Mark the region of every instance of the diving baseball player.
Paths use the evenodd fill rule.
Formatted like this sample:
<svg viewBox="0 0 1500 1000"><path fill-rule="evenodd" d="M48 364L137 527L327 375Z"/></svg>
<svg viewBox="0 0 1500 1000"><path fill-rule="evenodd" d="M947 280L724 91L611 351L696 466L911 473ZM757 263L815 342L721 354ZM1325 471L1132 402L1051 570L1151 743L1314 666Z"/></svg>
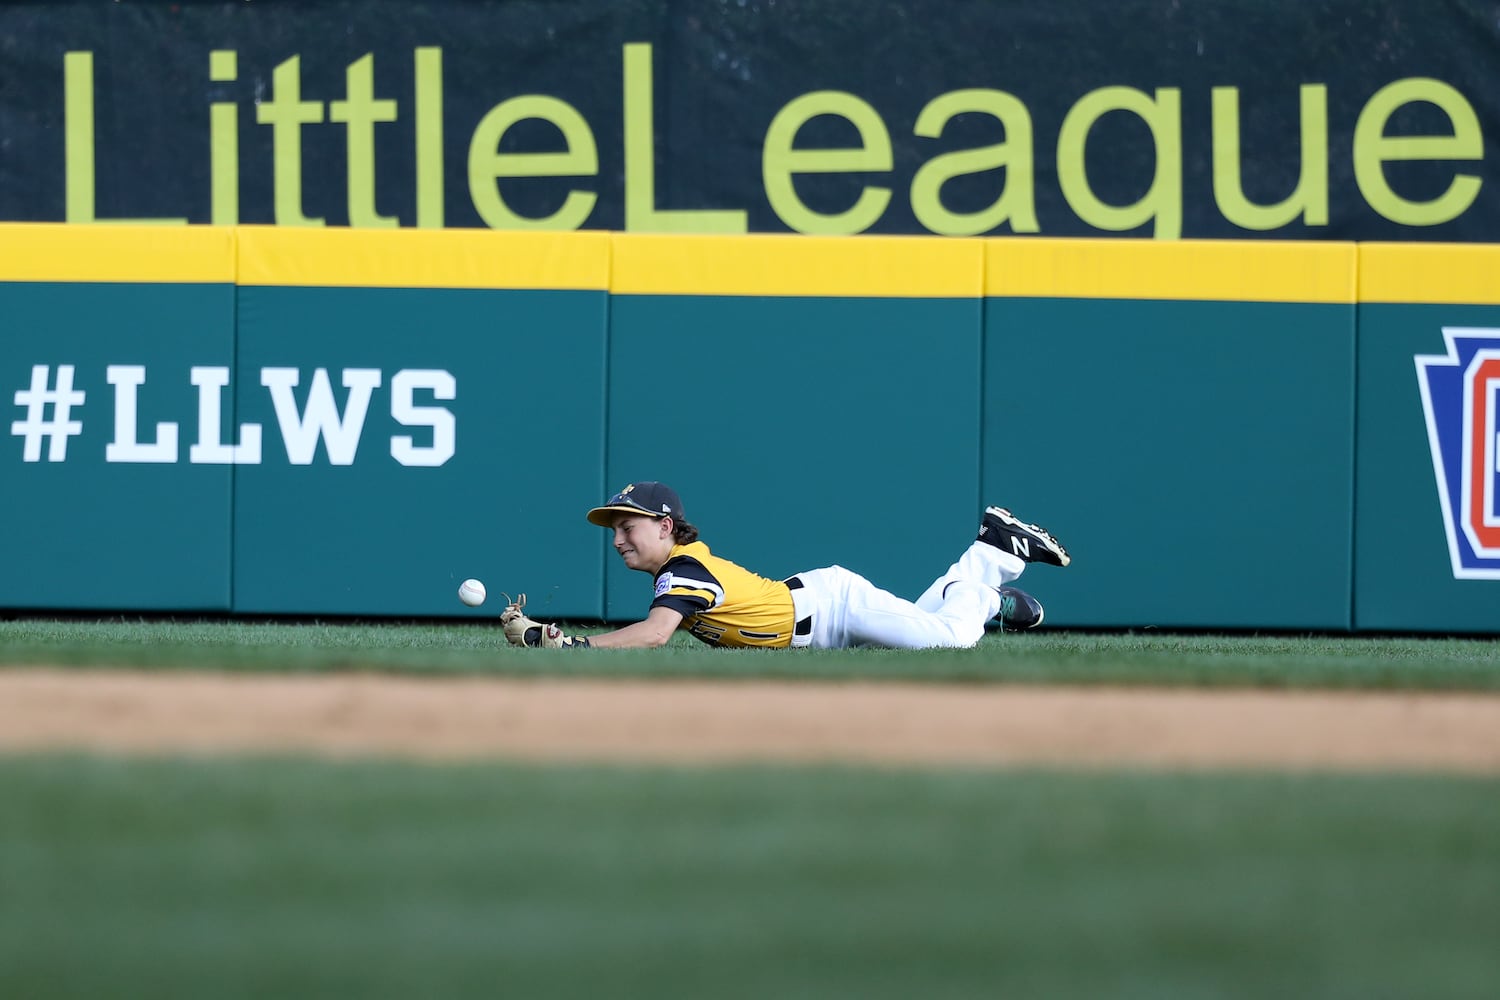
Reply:
<svg viewBox="0 0 1500 1000"><path fill-rule="evenodd" d="M613 531L613 546L627 567L653 575L655 595L645 620L590 637L566 635L556 624L543 624L525 616L523 594L500 617L508 640L515 645L561 648L649 648L665 644L680 627L708 645L733 647L824 648L871 646L909 649L974 646L984 634L986 623L998 615L1005 626L1023 630L1041 624L1044 609L1034 598L1011 585L1032 561L1067 567L1071 557L1049 533L999 507L987 507L976 539L914 604L881 589L859 575L838 565L802 572L783 581L764 578L712 553L686 518L677 492L659 481L631 483L586 516L590 522Z"/></svg>

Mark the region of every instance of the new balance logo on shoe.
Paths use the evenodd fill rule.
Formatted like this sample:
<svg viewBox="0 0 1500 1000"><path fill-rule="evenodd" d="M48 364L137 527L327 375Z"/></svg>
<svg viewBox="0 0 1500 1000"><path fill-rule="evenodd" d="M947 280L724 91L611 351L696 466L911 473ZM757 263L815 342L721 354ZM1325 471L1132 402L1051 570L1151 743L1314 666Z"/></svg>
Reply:
<svg viewBox="0 0 1500 1000"><path fill-rule="evenodd" d="M1036 525L1022 522L1006 509L998 507L987 507L977 538L1027 562L1040 562L1066 567L1072 559L1063 546L1044 529Z"/></svg>

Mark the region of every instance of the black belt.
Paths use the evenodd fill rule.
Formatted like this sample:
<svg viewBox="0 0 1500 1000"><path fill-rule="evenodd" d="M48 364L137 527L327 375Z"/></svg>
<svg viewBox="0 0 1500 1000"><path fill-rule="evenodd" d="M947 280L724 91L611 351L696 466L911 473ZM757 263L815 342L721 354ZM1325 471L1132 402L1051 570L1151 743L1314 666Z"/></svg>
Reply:
<svg viewBox="0 0 1500 1000"><path fill-rule="evenodd" d="M794 631L797 636L804 636L812 633L812 617L810 615L796 622ZM803 588L804 584L796 575L784 581L789 590L798 590Z"/></svg>

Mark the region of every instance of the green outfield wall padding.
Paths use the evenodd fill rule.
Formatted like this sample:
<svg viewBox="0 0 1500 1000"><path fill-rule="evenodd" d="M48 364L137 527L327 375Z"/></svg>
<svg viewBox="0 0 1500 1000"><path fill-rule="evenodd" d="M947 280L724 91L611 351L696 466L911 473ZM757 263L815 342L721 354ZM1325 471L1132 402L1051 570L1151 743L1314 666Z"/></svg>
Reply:
<svg viewBox="0 0 1500 1000"><path fill-rule="evenodd" d="M1147 243L1112 241L993 241L986 242L985 389L981 478L986 495L1049 527L1068 545L1075 563L1064 571L1035 566L1022 584L1046 602L1050 622L1084 626L1347 629L1350 625L1357 258L1354 244Z"/></svg>
<svg viewBox="0 0 1500 1000"><path fill-rule="evenodd" d="M238 420L263 428L263 459L237 468L234 522L236 612L301 614L494 616L502 591L527 591L530 607L543 616L602 614L602 562L598 539L580 530L570 505L592 500L602 488L609 235L599 234L304 231L244 226L238 230ZM456 589L469 576L488 582L497 600L476 610L459 604Z"/></svg>
<svg viewBox="0 0 1500 1000"><path fill-rule="evenodd" d="M236 469L234 527L235 610L255 613L381 615L493 614L460 606L455 591L468 576L486 580L495 592L526 590L537 614L600 614L602 553L574 507L599 494L603 480L605 297L603 293L522 290L294 288L252 287L239 292L238 420L263 427L263 460Z"/></svg>
<svg viewBox="0 0 1500 1000"><path fill-rule="evenodd" d="M1500 484L1496 460L1500 415L1500 246L1415 246L1374 244L1361 247L1361 284L1355 570L1355 626L1361 630L1454 633L1500 633Z"/></svg>
<svg viewBox="0 0 1500 1000"><path fill-rule="evenodd" d="M987 301L983 475L984 494L1047 526L1068 546L1074 561L1066 570L1033 566L1021 584L1045 602L1053 623L1080 626L1342 629L1349 627L1353 483L1354 329L1352 307L1323 304L995 299Z"/></svg>
<svg viewBox="0 0 1500 1000"><path fill-rule="evenodd" d="M230 611L230 519L232 468L195 459L194 450L207 430L199 415L206 404L232 411L228 395L194 374L197 369L228 374L233 364L235 288L227 282L191 284L38 281L13 283L0 274L0 392L5 412L0 483L0 607L21 609Z"/></svg>
<svg viewBox="0 0 1500 1000"><path fill-rule="evenodd" d="M712 550L772 579L831 564L843 565L912 600L971 542L979 519L980 302L976 299L771 298L628 295L612 300L607 472L613 489L635 479L662 479L679 489L688 515ZM612 617L643 616L652 596L650 577L625 569L611 551L607 566L607 613Z"/></svg>
<svg viewBox="0 0 1500 1000"><path fill-rule="evenodd" d="M713 550L772 578L836 563L913 598L971 541L983 506L999 503L1054 530L1075 556L1069 569L1035 566L1023 578L1057 626L1500 633L1500 286L1500 246L1375 244L675 236L217 227L0 226L0 518L0 607L21 610L213 611L248 614L485 618L498 609L461 606L455 588L473 575L495 594L524 591L538 616L579 621L638 619L651 600L650 579L626 569L584 512L630 480L670 481Z"/></svg>

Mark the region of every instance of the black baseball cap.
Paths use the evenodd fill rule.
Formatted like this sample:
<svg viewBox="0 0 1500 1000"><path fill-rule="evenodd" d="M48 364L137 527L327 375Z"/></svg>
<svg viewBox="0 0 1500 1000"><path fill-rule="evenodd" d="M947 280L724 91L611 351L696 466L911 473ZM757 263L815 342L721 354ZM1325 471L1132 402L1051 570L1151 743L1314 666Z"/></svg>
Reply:
<svg viewBox="0 0 1500 1000"><path fill-rule="evenodd" d="M597 526L612 527L610 515L619 512L641 515L655 518L670 517L679 522L684 520L680 498L675 490L661 482L636 482L628 485L603 504L590 510L586 518Z"/></svg>

